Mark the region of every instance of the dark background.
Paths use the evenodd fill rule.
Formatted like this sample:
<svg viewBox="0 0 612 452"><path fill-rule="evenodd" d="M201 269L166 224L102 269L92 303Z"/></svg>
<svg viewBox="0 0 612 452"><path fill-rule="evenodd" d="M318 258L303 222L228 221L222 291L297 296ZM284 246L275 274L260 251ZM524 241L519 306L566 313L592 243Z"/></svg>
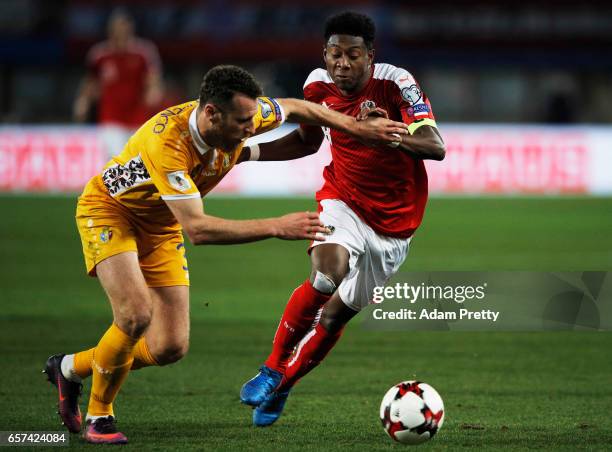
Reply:
<svg viewBox="0 0 612 452"><path fill-rule="evenodd" d="M301 86L311 69L322 66L323 28L325 17L350 8L374 17L377 25L376 60L403 67L412 72L430 97L439 122L466 122L606 123L612 120L608 105L612 95L612 7L605 2L585 1L485 1L387 2L324 0L299 1L143 0L121 1L79 0L0 0L0 121L7 123L70 122L73 99L84 71L84 58L91 45L105 38L106 21L113 8L121 5L134 16L138 35L156 42L162 56L167 97L179 101L195 97L203 73L215 64L230 63L244 65L256 75L270 96L301 96Z"/></svg>

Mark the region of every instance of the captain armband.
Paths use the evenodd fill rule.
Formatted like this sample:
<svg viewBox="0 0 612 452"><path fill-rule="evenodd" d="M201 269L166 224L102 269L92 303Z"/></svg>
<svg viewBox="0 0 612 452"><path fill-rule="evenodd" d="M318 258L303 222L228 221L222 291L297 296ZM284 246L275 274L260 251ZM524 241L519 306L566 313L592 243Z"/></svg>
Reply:
<svg viewBox="0 0 612 452"><path fill-rule="evenodd" d="M422 126L427 125L434 127L437 127L435 120L429 118L425 118L416 121L408 125L408 130L411 136L412 135L413 135L416 130Z"/></svg>

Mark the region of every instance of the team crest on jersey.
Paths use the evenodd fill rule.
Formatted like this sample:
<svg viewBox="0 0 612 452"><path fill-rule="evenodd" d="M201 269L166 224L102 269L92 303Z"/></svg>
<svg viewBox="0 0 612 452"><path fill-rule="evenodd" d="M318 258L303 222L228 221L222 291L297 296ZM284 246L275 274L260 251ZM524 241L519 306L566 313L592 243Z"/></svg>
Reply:
<svg viewBox="0 0 612 452"><path fill-rule="evenodd" d="M189 180L185 175L185 171L176 171L167 174L167 177L170 184L175 189L183 192L188 190L191 188L191 184Z"/></svg>
<svg viewBox="0 0 612 452"><path fill-rule="evenodd" d="M362 111L366 109L374 109L376 108L376 104L374 101L370 100L365 100L360 104L360 108Z"/></svg>
<svg viewBox="0 0 612 452"><path fill-rule="evenodd" d="M376 109L376 104L374 101L370 100L364 100L360 105L360 110L363 114L363 112L368 110L372 110Z"/></svg>
<svg viewBox="0 0 612 452"><path fill-rule="evenodd" d="M416 84L414 84L408 87L402 88L401 92L402 98L412 106L416 104L422 97L422 92Z"/></svg>

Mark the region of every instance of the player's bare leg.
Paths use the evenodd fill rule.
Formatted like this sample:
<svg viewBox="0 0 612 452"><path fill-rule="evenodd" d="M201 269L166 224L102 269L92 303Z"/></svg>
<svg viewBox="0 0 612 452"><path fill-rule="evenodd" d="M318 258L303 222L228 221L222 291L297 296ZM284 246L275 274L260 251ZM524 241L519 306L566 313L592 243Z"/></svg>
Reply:
<svg viewBox="0 0 612 452"><path fill-rule="evenodd" d="M134 348L134 360L130 370L135 370L151 366L161 366L175 362L183 357L187 351L189 343L189 286L169 286L149 289L153 305L153 315L145 336L141 337ZM69 398L74 401L78 398L81 380L91 376L93 356L96 347L71 355L55 355L49 358L46 369L51 369L47 377L52 380L51 374L56 375L55 367L61 370L62 381L67 388L62 392L76 395ZM66 423L70 431L80 432L80 420L77 428L70 428L74 423ZM57 366L49 365L52 360L60 360ZM65 417L74 420L75 415ZM75 403L76 408L78 411L78 403Z"/></svg>
<svg viewBox="0 0 612 452"><path fill-rule="evenodd" d="M110 301L113 313L113 324L101 339L95 349L93 361L92 388L88 408L86 428L83 436L90 443L121 444L127 442L127 437L116 430L113 409L113 403L132 365L134 347L150 325L152 317L153 305L149 290L140 268L137 253L130 251L111 256L98 264L96 268L98 277Z"/></svg>
<svg viewBox="0 0 612 452"><path fill-rule="evenodd" d="M349 266L349 253L345 248L337 244L321 244L314 247L311 252L312 269L310 279L306 281L294 291L287 304L274 338L272 351L258 374L244 385L241 391L241 401L252 406L258 406L269 396L280 383L283 377L288 361L296 346L313 327L322 308L329 300L342 280L348 272Z"/></svg>
<svg viewBox="0 0 612 452"><path fill-rule="evenodd" d="M170 287L149 288L153 309L151 321L144 336L139 339L134 350L134 360L130 370L151 366L161 366L173 363L179 360L186 354L189 344L189 286L168 286ZM80 375L76 375L72 363L62 362L63 354L50 357L45 368L49 381L56 385L60 394L59 410L61 418L70 432L77 433L81 428L81 415L78 404L81 388L80 379L91 375L91 362ZM93 357L95 347L79 354ZM74 360L74 355L67 355L70 359ZM86 367L83 362L80 367ZM79 379L74 381L70 377Z"/></svg>
<svg viewBox="0 0 612 452"><path fill-rule="evenodd" d="M313 369L324 359L340 338L345 326L358 312L346 306L340 298L337 290L323 308L319 322L302 340L287 367L281 382L275 391L270 394L253 412L253 423L257 426L268 426L276 422L282 413L287 398L292 387L305 375Z"/></svg>
<svg viewBox="0 0 612 452"><path fill-rule="evenodd" d="M170 286L149 289L153 304L153 314L151 322L144 336L139 343L145 349L143 355L147 353L154 362L148 365L165 365L173 363L185 356L189 347L189 286ZM145 359L140 359L144 365ZM133 364L132 369L137 368ZM139 368L144 366L139 364Z"/></svg>
<svg viewBox="0 0 612 452"><path fill-rule="evenodd" d="M311 283L314 283L318 272L322 273L332 280L337 288L349 271L349 254L346 248L340 245L331 243L323 243L312 248L311 255L311 266L312 268L310 278Z"/></svg>

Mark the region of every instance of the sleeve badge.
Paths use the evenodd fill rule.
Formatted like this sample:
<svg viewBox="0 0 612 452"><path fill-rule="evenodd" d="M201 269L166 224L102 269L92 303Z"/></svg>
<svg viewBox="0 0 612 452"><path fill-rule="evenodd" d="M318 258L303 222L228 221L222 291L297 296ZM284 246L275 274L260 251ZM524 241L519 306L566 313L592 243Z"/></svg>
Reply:
<svg viewBox="0 0 612 452"><path fill-rule="evenodd" d="M185 192L191 189L191 184L189 180L185 175L185 171L176 171L167 174L168 181L173 188L181 192Z"/></svg>

